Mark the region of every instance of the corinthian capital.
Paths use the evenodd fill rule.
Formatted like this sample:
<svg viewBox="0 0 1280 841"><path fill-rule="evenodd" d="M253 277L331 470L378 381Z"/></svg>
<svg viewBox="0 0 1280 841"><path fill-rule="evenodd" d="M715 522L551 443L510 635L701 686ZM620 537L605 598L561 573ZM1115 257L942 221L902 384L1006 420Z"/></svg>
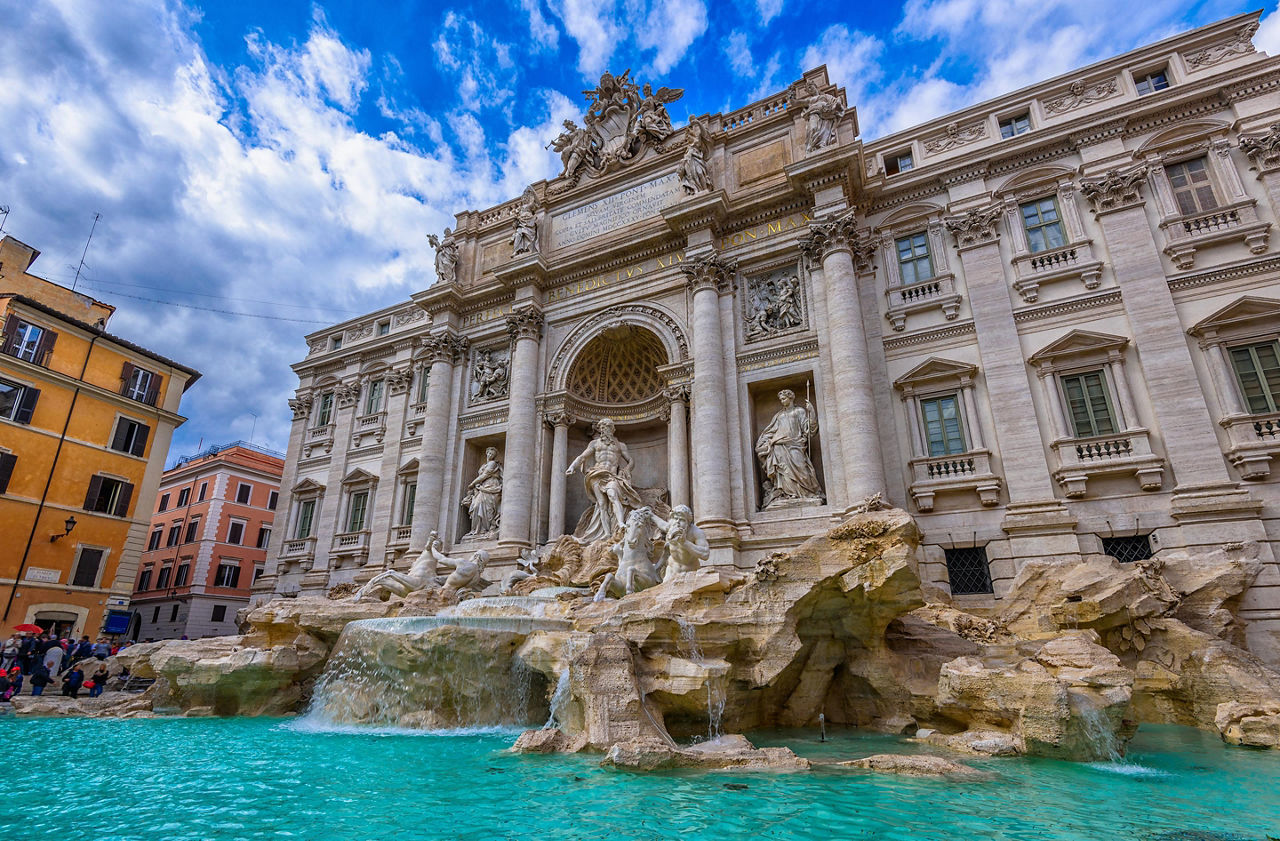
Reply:
<svg viewBox="0 0 1280 841"><path fill-rule="evenodd" d="M1148 166L1139 165L1126 170L1110 169L1101 177L1082 180L1080 184L1081 192L1090 203L1095 213L1103 213L1118 210L1138 204L1142 201L1139 190L1148 177Z"/></svg>
<svg viewBox="0 0 1280 841"><path fill-rule="evenodd" d="M425 348L432 361L442 361L454 365L469 346L469 339L450 333L446 332L429 335L424 341Z"/></svg>
<svg viewBox="0 0 1280 841"><path fill-rule="evenodd" d="M1264 172L1280 168L1280 123L1275 123L1270 126L1266 134L1255 136L1240 137L1239 146L1248 156L1256 169L1260 172Z"/></svg>
<svg viewBox="0 0 1280 841"><path fill-rule="evenodd" d="M868 258L867 249L874 247L868 242L862 242L857 229L855 211L851 209L829 220L811 223L809 235L801 242L801 247L811 259L820 260L833 252L842 251L850 253L857 261L865 263Z"/></svg>
<svg viewBox="0 0 1280 841"><path fill-rule="evenodd" d="M960 216L948 217L943 220L948 231L954 236L957 247L963 249L995 241L998 236L997 225L1004 212L1003 208L997 205L972 209Z"/></svg>
<svg viewBox="0 0 1280 841"><path fill-rule="evenodd" d="M725 290L737 272L738 260L727 260L714 253L682 264L679 269L686 275L686 281L693 292L708 288L720 292Z"/></svg>
<svg viewBox="0 0 1280 841"><path fill-rule="evenodd" d="M513 312L507 319L508 334L513 342L523 339L540 339L544 318L542 311L533 306L529 306Z"/></svg>
<svg viewBox="0 0 1280 841"><path fill-rule="evenodd" d="M313 395L309 392L299 392L295 398L288 401L288 404L293 413L293 420L299 420L308 416L313 404Z"/></svg>

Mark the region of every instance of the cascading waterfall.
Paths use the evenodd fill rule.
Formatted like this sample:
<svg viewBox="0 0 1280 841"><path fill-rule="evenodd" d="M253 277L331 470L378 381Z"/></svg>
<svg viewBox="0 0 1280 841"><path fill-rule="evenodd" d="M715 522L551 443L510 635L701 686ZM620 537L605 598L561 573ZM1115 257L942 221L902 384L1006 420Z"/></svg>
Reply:
<svg viewBox="0 0 1280 841"><path fill-rule="evenodd" d="M726 702L725 676L712 674L696 638L696 628L683 617L677 617L676 621L680 628L688 659L695 664L703 668L707 675L705 683L707 695L708 733L708 741L715 741L723 735L722 723Z"/></svg>
<svg viewBox="0 0 1280 841"><path fill-rule="evenodd" d="M1081 703L1078 708L1079 718L1083 735L1097 750L1099 758L1114 763L1123 762L1120 740L1115 730L1104 711L1088 703Z"/></svg>

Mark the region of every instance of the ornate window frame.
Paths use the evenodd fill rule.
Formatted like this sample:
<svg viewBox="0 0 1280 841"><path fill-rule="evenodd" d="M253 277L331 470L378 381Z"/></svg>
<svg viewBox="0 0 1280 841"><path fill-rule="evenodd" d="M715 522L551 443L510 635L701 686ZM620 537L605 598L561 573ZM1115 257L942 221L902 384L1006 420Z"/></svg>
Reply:
<svg viewBox="0 0 1280 841"><path fill-rule="evenodd" d="M337 513L338 517L330 550L330 558L334 569L341 568L347 560L361 566L367 563L370 545L371 526L375 515L376 495L379 476L361 468L355 468L342 479L340 502ZM348 530L353 501L357 493L367 493L363 528L356 530Z"/></svg>
<svg viewBox="0 0 1280 841"><path fill-rule="evenodd" d="M391 390L390 386L394 372L386 364L378 363L361 371L355 385L358 391L354 404L360 411L352 421L350 450L372 445L382 445L387 430L388 405ZM379 393L379 401L377 406L369 405L376 389Z"/></svg>
<svg viewBox="0 0 1280 841"><path fill-rule="evenodd" d="M416 491L419 468L418 458L412 458L396 471L396 483L393 500L393 513L392 522L389 526L387 546L390 555L394 549L406 549L410 543L413 511L411 495L416 498ZM408 513L408 521L406 522L406 509Z"/></svg>
<svg viewBox="0 0 1280 841"><path fill-rule="evenodd" d="M883 267L887 308L885 316L895 332L905 331L909 315L936 309L941 310L947 322L958 318L962 295L958 292L954 273L951 269L945 240L944 209L933 204L920 204L903 208L880 222L873 233L880 251L880 263ZM902 281L896 244L897 239L925 232L934 276L905 286Z"/></svg>
<svg viewBox="0 0 1280 841"><path fill-rule="evenodd" d="M288 527L284 534L295 536L285 539L281 545L279 563L285 568L281 571L287 572L290 565L298 563L303 571L310 571L314 564L318 525L326 488L314 480L307 478L294 485L290 490L288 518ZM296 537L303 502L313 502L313 511L308 535L304 537Z"/></svg>
<svg viewBox="0 0 1280 841"><path fill-rule="evenodd" d="M1074 170L1063 167L1046 167L1020 174L1006 181L992 195L1004 209L1013 257L1011 261L1015 278L1012 285L1026 304L1038 301L1040 287L1046 284L1069 280L1079 280L1087 291L1095 289L1101 284L1103 262L1095 256L1092 240L1086 235L1078 202ZM1066 243L1059 247L1033 252L1023 220L1022 205L1048 197L1055 198Z"/></svg>

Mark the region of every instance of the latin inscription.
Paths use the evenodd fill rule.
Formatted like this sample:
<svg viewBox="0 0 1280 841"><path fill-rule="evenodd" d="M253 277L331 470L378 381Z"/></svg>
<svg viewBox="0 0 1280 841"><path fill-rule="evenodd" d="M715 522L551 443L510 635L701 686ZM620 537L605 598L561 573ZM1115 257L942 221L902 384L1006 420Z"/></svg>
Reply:
<svg viewBox="0 0 1280 841"><path fill-rule="evenodd" d="M658 215L664 209L674 204L684 196L676 173L671 173L552 217L552 248L559 249Z"/></svg>
<svg viewBox="0 0 1280 841"><path fill-rule="evenodd" d="M775 359L767 359L739 365L737 369L741 372L746 372L814 358L818 355L816 350L805 350Z"/></svg>
<svg viewBox="0 0 1280 841"><path fill-rule="evenodd" d="M651 273L659 269L669 268L683 262L683 254L674 253L631 265L612 272L567 283L552 289L548 292L547 299L549 303L572 297L587 292L614 285L623 281L642 276L647 272Z"/></svg>
<svg viewBox="0 0 1280 841"><path fill-rule="evenodd" d="M510 315L511 309L509 305L506 305L464 315L462 319L462 327L468 327L487 322L496 318L503 317Z"/></svg>
<svg viewBox="0 0 1280 841"><path fill-rule="evenodd" d="M805 212L796 214L740 231L716 240L716 248L720 250L790 231L803 228L812 220L812 216Z"/></svg>

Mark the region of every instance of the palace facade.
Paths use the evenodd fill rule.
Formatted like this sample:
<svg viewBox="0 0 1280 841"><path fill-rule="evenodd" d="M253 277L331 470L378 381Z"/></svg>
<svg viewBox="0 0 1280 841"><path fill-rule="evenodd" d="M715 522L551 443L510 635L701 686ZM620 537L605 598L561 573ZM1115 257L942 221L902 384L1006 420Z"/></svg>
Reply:
<svg viewBox="0 0 1280 841"><path fill-rule="evenodd" d="M672 130L664 107L682 93L605 74L583 116L554 141L566 171L502 206L458 214L456 227L435 238L437 276L410 300L310 335L299 378L278 523L255 595L316 593L410 563L435 532L455 555L485 548L499 569L511 567L521 551L588 527L602 482L565 471L587 447L601 418L612 419L631 465L626 487L655 508L687 504L711 543L711 562L745 567L822 531L873 493L916 514L924 538L927 581L969 605L996 604L1025 562L1106 552L1126 562L1183 549L1261 558L1265 567L1241 606L1253 651L1280 660L1279 473L1270 464L1280 449L1280 260L1271 241L1280 204L1280 63L1252 47L1258 14L1230 18L864 144L850 103L820 67L770 98Z"/></svg>

